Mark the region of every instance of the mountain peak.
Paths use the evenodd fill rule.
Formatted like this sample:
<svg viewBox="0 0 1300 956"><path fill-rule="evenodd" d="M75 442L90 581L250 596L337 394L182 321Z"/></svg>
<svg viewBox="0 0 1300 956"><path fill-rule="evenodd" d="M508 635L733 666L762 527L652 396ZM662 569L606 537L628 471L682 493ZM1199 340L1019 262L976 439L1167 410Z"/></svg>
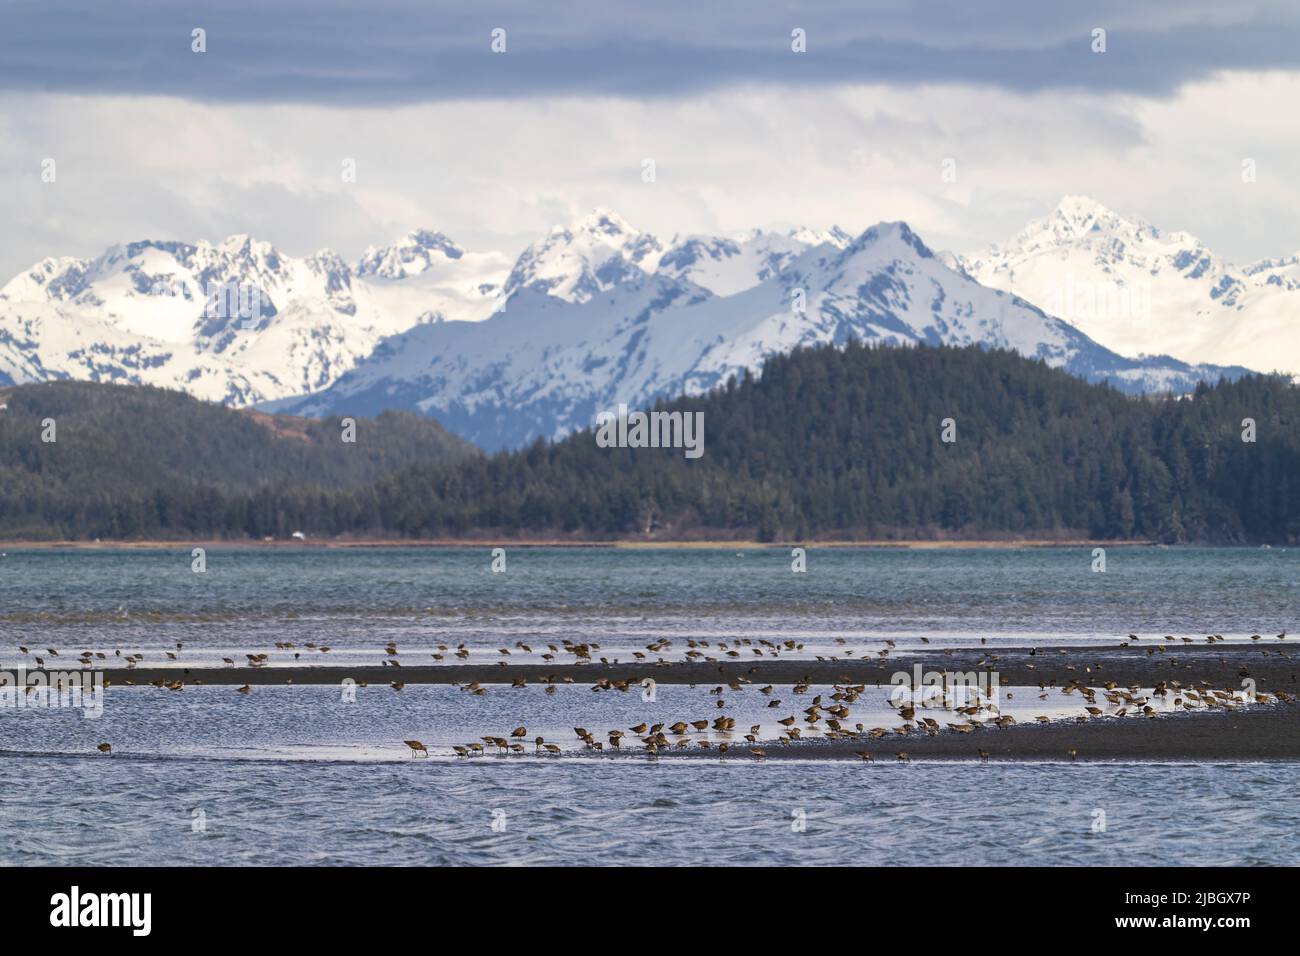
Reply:
<svg viewBox="0 0 1300 956"><path fill-rule="evenodd" d="M529 246L520 256L504 286L504 294L508 296L518 289L532 286L552 296L571 302L586 302L598 293L623 282L642 278L656 267L663 250L657 239L632 227L620 215L605 207L598 207L567 226L554 226L548 235Z"/></svg>
<svg viewBox="0 0 1300 956"><path fill-rule="evenodd" d="M790 238L810 246L830 244L842 249L853 241L853 237L837 225L833 225L827 230L821 230L803 226L791 228L787 233Z"/></svg>
<svg viewBox="0 0 1300 956"><path fill-rule="evenodd" d="M1097 216L1114 215L1110 209L1098 201L1089 196L1082 194L1068 194L1061 197L1053 211L1069 218L1076 218L1090 216Z"/></svg>
<svg viewBox="0 0 1300 956"><path fill-rule="evenodd" d="M461 259L465 254L463 249L443 233L425 229L416 229L408 233L387 247L370 246L363 253L357 265L357 276L373 275L388 279L400 279L426 272L438 261Z"/></svg>
<svg viewBox="0 0 1300 956"><path fill-rule="evenodd" d="M639 235L639 231L633 227L620 215L607 207L599 206L585 215L574 221L569 231L607 237L614 239Z"/></svg>
<svg viewBox="0 0 1300 956"><path fill-rule="evenodd" d="M844 255L849 256L875 246L886 244L891 242L900 243L910 249L922 258L934 258L934 254L905 221L892 221L879 223L867 229L844 248Z"/></svg>
<svg viewBox="0 0 1300 956"><path fill-rule="evenodd" d="M1136 231L1146 228L1143 222L1122 216L1089 196L1077 194L1064 195L1045 220L1038 221L1045 227L1068 236L1081 236L1091 232L1103 232L1117 230Z"/></svg>
<svg viewBox="0 0 1300 956"><path fill-rule="evenodd" d="M231 254L239 254L248 251L256 244L249 234L245 233L240 233L228 236L218 244L217 248L222 251Z"/></svg>
<svg viewBox="0 0 1300 956"><path fill-rule="evenodd" d="M456 259L461 258L464 254L463 248L441 232L424 229L416 229L407 234L397 245L408 245L423 249L440 251L449 258Z"/></svg>

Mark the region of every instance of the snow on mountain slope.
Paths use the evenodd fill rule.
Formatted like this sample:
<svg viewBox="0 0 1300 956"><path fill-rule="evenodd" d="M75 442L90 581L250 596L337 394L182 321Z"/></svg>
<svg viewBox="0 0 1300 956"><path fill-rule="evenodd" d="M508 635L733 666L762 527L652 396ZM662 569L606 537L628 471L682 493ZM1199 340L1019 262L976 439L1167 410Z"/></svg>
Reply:
<svg viewBox="0 0 1300 956"><path fill-rule="evenodd" d="M518 287L504 312L480 323L451 322L419 327L384 341L369 358L322 393L269 406L301 414L369 414L381 408L407 408L435 416L452 429L488 449L517 446L539 437L554 438L591 424L597 412L622 403L643 407L662 397L704 392L734 375L755 371L767 356L799 346L860 340L892 344L939 343L1011 348L1094 380L1108 380L1131 392L1154 386L1186 389L1202 378L1218 378L1218 368L1191 368L1174 360L1127 360L1097 345L1076 329L1011 296L984 287L944 265L904 223L874 226L842 248L830 242L807 248L757 283L743 283L703 265L745 256L722 243L675 243L656 273L631 268L599 286L554 282L554 272ZM689 279L693 274L729 290L742 283L742 290L722 296ZM675 249L683 251L681 262L668 259Z"/></svg>
<svg viewBox="0 0 1300 956"><path fill-rule="evenodd" d="M94 259L46 259L0 288L0 370L15 382L65 377L178 387L208 400L245 404L322 389L371 352L378 341L421 322L488 316L509 266L503 256L465 253L441 235L420 231L388 248L368 250L355 272L329 249L304 258L284 256L268 243L236 235L219 244L146 241L112 247Z"/></svg>
<svg viewBox="0 0 1300 956"><path fill-rule="evenodd" d="M237 405L249 404L263 395L289 392L297 382L282 382L273 375L246 372L224 355L204 354L193 347L143 339L93 315L84 315L49 304L0 302L0 385L63 379L157 385L180 389L207 400Z"/></svg>
<svg viewBox="0 0 1300 956"><path fill-rule="evenodd" d="M1129 355L1163 353L1193 362L1213 362L1300 373L1300 273L1295 258L1264 261L1241 269L1217 257L1196 238L1181 232L1163 232L1135 219L1120 216L1087 197L1066 196L1048 216L1032 222L1012 240L958 260L964 270L982 284L1013 293L1070 322L1103 345Z"/></svg>
<svg viewBox="0 0 1300 956"><path fill-rule="evenodd" d="M852 239L837 228L828 233L796 228L785 235L757 230L732 238L693 235L675 238L668 250L660 258L657 271L662 274L692 282L718 295L730 295L743 291L777 275L791 262L810 247L823 244L841 248Z"/></svg>
<svg viewBox="0 0 1300 956"><path fill-rule="evenodd" d="M402 328L421 322L442 321L450 319L477 321L485 318L504 302L503 286L512 265L510 258L498 252L479 253L466 251L442 234L418 229L387 247L366 249L355 271L357 296L365 311L380 315L399 317Z"/></svg>
<svg viewBox="0 0 1300 956"><path fill-rule="evenodd" d="M1228 313L1263 288L1289 297L1300 277L1294 257L1233 271L1186 236L1164 236L1083 200L1067 200L1055 214L984 260L937 256L903 223L881 224L854 238L840 231L751 232L729 238L687 235L665 246L604 208L551 231L516 258L466 251L440 233L418 229L387 246L368 248L354 268L328 250L297 259L244 235L215 244L146 241L112 247L94 259L45 259L0 288L0 382L71 378L163 385L227 404L266 404L312 412L376 412L386 407L409 407L431 414L491 448L582 428L601 407L708 389L797 345L858 339L894 344L925 342L1010 347L1093 380L1107 380L1128 391L1186 389L1220 371L1164 358L1125 359L1039 307L978 284L974 277L1022 291L1023 274L1051 282L1104 265L1128 283L1157 275ZM1287 335L1290 312L1246 326L1223 321L1205 355L1248 353L1259 328L1278 338ZM1061 290L1061 309L1074 305L1074 285Z"/></svg>
<svg viewBox="0 0 1300 956"><path fill-rule="evenodd" d="M575 303L590 301L594 296L630 278L654 271L663 250L657 239L634 229L609 209L599 208L572 225L554 227L547 236L531 245L522 253L506 281L504 292L507 297L524 288L538 289L556 298Z"/></svg>
<svg viewBox="0 0 1300 956"><path fill-rule="evenodd" d="M1294 291L1300 288L1300 253L1286 257L1261 260L1243 267L1243 272L1258 284L1284 291Z"/></svg>

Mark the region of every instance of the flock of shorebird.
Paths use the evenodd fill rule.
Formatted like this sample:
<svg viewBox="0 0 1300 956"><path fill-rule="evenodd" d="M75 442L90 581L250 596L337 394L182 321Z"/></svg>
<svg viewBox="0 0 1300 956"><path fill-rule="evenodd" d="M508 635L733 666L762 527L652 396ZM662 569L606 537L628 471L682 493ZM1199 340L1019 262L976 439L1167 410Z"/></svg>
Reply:
<svg viewBox="0 0 1300 956"><path fill-rule="evenodd" d="M887 700L901 721L898 725L867 727L863 722L850 723L850 706L868 691L865 684L835 684L829 694L816 694L800 716L792 713L775 721L783 728L774 741L785 747L804 739L805 731L823 740L905 738L910 735L967 734L986 728L1004 729L1017 723L1013 715L1003 714L995 701L979 697L967 704L948 694L938 701L915 702ZM1072 720L1082 723L1095 718L1158 717L1163 713L1221 708L1228 711L1247 704L1267 704L1277 700L1294 704L1296 698L1284 692L1245 694L1239 690L1215 688L1206 683L1185 687L1177 681L1160 681L1154 688L1122 687L1109 680L1097 688L1074 679L1057 689L1065 696L1079 695L1084 712L1073 717L1037 715L1037 723ZM582 749L589 751L623 750L625 744L635 742L650 756L693 747L725 753L735 744L736 719L725 715L712 718L638 723L625 729L617 728L598 734L581 727L572 728ZM457 757L481 756L492 750L503 756L526 753L527 726L518 726L506 736L488 734L475 741L450 748ZM762 724L753 724L741 735L751 755L760 760L768 756L760 738ZM538 735L533 741L533 753L561 754L564 748ZM952 714L956 719L941 721L918 711L932 706ZM601 680L592 689L628 689L632 683ZM413 755L430 755L426 745L417 740L405 740ZM722 684L712 689L718 708L726 706ZM795 695L808 693L811 685L800 683L790 688ZM736 692L743 689L747 681L738 679L725 686ZM1047 684L1039 684L1039 700L1047 700L1051 694ZM776 686L759 687L760 694L773 695ZM873 753L854 751L865 761L874 761ZM990 753L977 747L978 758L987 762ZM464 689L481 692L482 686L469 683ZM897 751L899 761L909 761L909 753ZM780 707L781 700L773 697L767 707ZM725 739L713 741L712 732L720 733ZM1068 751L1073 760L1078 752Z"/></svg>
<svg viewBox="0 0 1300 956"><path fill-rule="evenodd" d="M997 702L976 696L973 702L945 696L937 704L956 719L941 721L918 712L916 702L888 700L901 722L895 725L869 727L851 720L850 706L867 692L867 684L834 684L827 694L816 694L806 708L780 718L775 744L788 746L801 740L805 732L825 740L874 739L946 733L968 734L986 727L1001 729L1017 723L1012 716L1002 714ZM1081 698L1084 713L1074 716L1079 722L1101 717L1145 716L1152 719L1172 710L1232 709L1248 703L1292 702L1296 699L1281 691L1246 695L1239 690L1161 680L1154 688L1121 687L1111 680L1097 687L1073 678L1054 690ZM619 751L637 744L650 756L694 747L726 754L742 738L752 757L765 758L760 723L737 735L735 717L722 716L650 722L594 733L580 726L573 729L580 747L588 751ZM450 748L457 757L478 757L492 751L502 755L526 753L560 755L565 748L538 735L529 741L527 727L521 725L505 734L487 734L474 741ZM717 642L716 649L725 656L736 658L747 645L755 655L774 657L804 648L798 641L739 640ZM579 662L591 662L599 644L566 640L548 645L540 658L550 662L567 653ZM592 690L628 692L643 685L639 679L618 680L600 677ZM708 640L688 639L687 660L716 661ZM725 690L738 692L753 683L744 677L711 689L717 709L726 708ZM471 652L463 643L454 649L440 644L431 656L440 661L451 655L464 661ZM502 664L514 653L533 654L533 649L521 640L510 647L496 648ZM384 644L383 666L401 668L396 642ZM759 687L770 709L782 707L775 685ZM108 658L105 653L86 650L76 659L83 667ZM412 756L429 756L429 749L422 741L404 740ZM544 693L555 694L557 683L574 684L573 677L543 679ZM144 658L142 653L125 654L119 648L113 655L124 660L129 670ZM183 680L150 680L152 686L178 691L184 688ZM488 689L478 681L453 686L480 697ZM660 654L673 644L666 637L645 646L650 654ZM245 655L250 667L267 667L268 653ZM1148 654L1161 652L1176 639L1167 634L1163 641L1147 647ZM794 695L808 694L811 684L805 679L790 686ZM308 641L301 648L327 654L331 647ZM302 653L292 642L276 642L275 650ZM1038 724L1071 719L1067 716L1037 715ZM176 641L175 650L163 652L175 662L184 645ZM1049 699L1049 684L1038 684L1039 700ZM887 656L896 643L888 639L878 655ZM529 686L523 677L510 681L514 689ZM1121 646L1132 646L1141 639L1132 633ZM396 692L407 685L395 679L388 684ZM864 761L874 760L871 751L856 751ZM111 755L110 743L99 743L97 750ZM247 696L253 688L246 683L235 690ZM1210 644L1225 640L1218 634L1205 636ZM980 665L992 665L997 656L989 653ZM45 657L34 655L37 667L46 668ZM911 759L906 750L895 754L901 762ZM648 655L635 650L634 657L645 663ZM60 657L58 649L46 648L49 656ZM978 748L979 758L988 760L988 752ZM32 652L20 644L19 649L25 657ZM922 711L935 702L923 701ZM1285 631L1275 637L1286 640Z"/></svg>
<svg viewBox="0 0 1300 956"><path fill-rule="evenodd" d="M714 651L726 658L740 658L746 648L756 657L780 658L782 652L795 653L805 650L805 645L793 638L775 642L767 639L737 638L733 641L719 640L715 645L706 639L689 638L682 662L720 662ZM539 657L550 664L567 654L577 663L594 663L593 653L602 649L597 641L577 642L565 638L559 644L549 643ZM668 637L645 645L645 651L633 650L630 654L637 663L671 664L661 655L674 644ZM308 641L300 645L287 641L273 643L276 651L292 652L294 661L300 661L304 651L325 654L332 650L331 646ZM447 644L438 644L430 655L434 661L443 662L450 656L464 662L471 656L471 648L462 642L454 648ZM519 639L510 647L495 648L499 666L509 666L508 658L517 653L534 654L533 647ZM1196 643L1194 638L1167 636L1146 647L1148 655L1165 651L1168 645L1180 640L1184 644ZM383 648L382 666L401 668L396 641L388 641ZM862 651L861 658L887 658L898 647L893 639L882 639L882 649ZM246 666L260 668L270 665L269 653L244 653ZM91 666L96 660L107 661L109 654L84 650L75 660L83 666ZM143 653L123 654L120 648L113 653L131 670L146 658ZM814 655L809 658L820 662L836 662L853 659L853 651L842 654ZM175 649L162 652L168 661L179 662L184 643L175 641ZM1136 634L1129 634L1119 647L1135 646L1140 639ZM1210 634L1203 639L1213 645L1226 639L1220 634ZM598 657L602 664L622 664L619 658ZM33 658L38 668L46 667L46 659L38 654ZM221 657L224 665L233 666L238 662L232 657ZM835 637L834 644L844 646L848 643L844 637ZM19 645L20 652L25 656L32 654L28 647ZM1264 638L1259 634L1251 634L1250 641L1257 642ZM60 656L57 649L46 648L51 657ZM1285 641L1287 632L1280 632L1275 638ZM921 644L931 644L927 637L919 637ZM941 652L950 656L955 650L948 648ZM980 645L987 645L987 638L980 638ZM1277 650L1279 656L1288 657L1285 651ZM652 662L651 655L659 655Z"/></svg>

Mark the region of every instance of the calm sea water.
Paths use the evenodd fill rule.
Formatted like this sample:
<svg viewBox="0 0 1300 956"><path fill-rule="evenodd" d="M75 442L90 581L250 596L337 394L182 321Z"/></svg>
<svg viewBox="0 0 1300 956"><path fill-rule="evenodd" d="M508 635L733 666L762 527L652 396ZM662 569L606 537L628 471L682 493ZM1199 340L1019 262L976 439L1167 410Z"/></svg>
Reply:
<svg viewBox="0 0 1300 956"><path fill-rule="evenodd" d="M83 649L158 649L181 641L194 654L244 648L270 649L276 641L329 643L334 650L378 655L387 640L412 649L459 643L489 651L517 640L596 640L609 650L637 648L658 637L799 637L821 647L834 640L943 638L951 642L1039 637L1065 643L1130 634L1274 633L1293 626L1300 590L1300 550L1108 548L1105 573L1094 573L1088 549L960 550L810 549L806 573L792 573L790 553L783 549L626 550L508 548L504 573L492 573L489 549L211 550L204 573L193 573L190 550L109 552L9 551L0 558L0 629L15 640L0 640L0 663L18 643ZM293 662L292 655L271 655L272 662Z"/></svg>
<svg viewBox="0 0 1300 956"><path fill-rule="evenodd" d="M455 759L447 748L519 726L571 749L574 725L600 730L725 713L771 737L776 716L800 704L787 686L774 689L784 707L772 711L754 689L727 693L724 711L705 687L659 687L656 701L582 686L491 688L480 697L451 686L411 686L400 692L377 684L345 701L338 687L266 686L242 696L229 687L110 687L98 719L68 709L0 709L0 863L618 863L1215 864L1300 864L1300 764L882 764L610 760L525 754ZM595 639L612 659L668 637L665 659L680 659L686 640L799 639L806 654L876 648L884 641L1079 643L1137 633L1240 636L1293 629L1300 561L1297 550L1108 549L1106 574L1092 573L1089 550L951 551L809 550L807 574L793 574L785 550L625 551L509 548L505 573L492 574L488 549L302 551L212 550L204 574L192 573L190 552L9 552L0 558L0 667L13 668L36 653L137 652L156 665L171 648L180 667L243 651L272 653L274 663L380 659L386 641L397 640L403 661L426 663L440 645L467 644L473 660L497 660L499 647L513 647L512 659L534 660L547 642ZM1067 704L1025 689L1007 712L1051 713ZM887 713L882 700L867 695L854 719ZM411 758L405 738L429 743L433 758ZM306 642L331 645L329 657L305 650Z"/></svg>

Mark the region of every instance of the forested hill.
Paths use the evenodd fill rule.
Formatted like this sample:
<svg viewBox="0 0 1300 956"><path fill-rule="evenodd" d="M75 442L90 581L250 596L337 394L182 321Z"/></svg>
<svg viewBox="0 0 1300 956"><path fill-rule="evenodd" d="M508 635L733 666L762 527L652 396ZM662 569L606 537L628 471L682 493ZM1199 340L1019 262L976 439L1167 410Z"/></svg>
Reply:
<svg viewBox="0 0 1300 956"><path fill-rule="evenodd" d="M1004 535L1232 542L1300 540L1300 390L1281 377L1255 377L1199 389L1191 398L1138 399L1086 382L1009 352L977 349L868 347L852 344L773 357L762 374L700 399L677 401L664 408L705 413L704 456L690 461L677 449L600 449L589 430L560 443L473 462L450 472L416 469L382 481L356 496L357 530L374 514L387 529L422 535L459 535L475 529L622 536L753 536L766 540ZM1255 419L1255 443L1242 441L1244 418ZM941 441L942 421L953 419L956 441Z"/></svg>
<svg viewBox="0 0 1300 956"><path fill-rule="evenodd" d="M336 489L371 483L379 477L411 465L463 461L481 453L434 421L408 413L386 413L373 420L356 420L354 442L345 442L341 419L318 420L234 410L164 389L79 382L53 382L0 389L0 532L9 537L111 537L176 533L199 524L216 528L238 521L223 510L242 496L267 486Z"/></svg>
<svg viewBox="0 0 1300 956"><path fill-rule="evenodd" d="M146 485L102 491L89 500L55 490L25 520L54 537L285 536L298 529L315 536L674 538L756 537L767 540L987 536L1141 538L1169 541L1259 542L1300 540L1300 389L1279 378L1253 377L1201 389L1186 399L1133 399L1007 352L949 348L874 348L854 345L797 352L769 360L762 374L700 398L677 400L663 409L704 413L703 457L688 459L681 449L601 448L590 430L553 444L450 464L414 464L367 484L322 491L296 476L249 492L214 487L197 474L188 490L172 488L166 513L153 507L156 494ZM1256 442L1241 440L1245 418L1255 420ZM943 419L953 419L955 442L942 441ZM187 426L176 434L200 443L204 433ZM5 487L3 531L14 530ZM90 454L84 466L102 470ZM6 450L13 437L0 431Z"/></svg>

